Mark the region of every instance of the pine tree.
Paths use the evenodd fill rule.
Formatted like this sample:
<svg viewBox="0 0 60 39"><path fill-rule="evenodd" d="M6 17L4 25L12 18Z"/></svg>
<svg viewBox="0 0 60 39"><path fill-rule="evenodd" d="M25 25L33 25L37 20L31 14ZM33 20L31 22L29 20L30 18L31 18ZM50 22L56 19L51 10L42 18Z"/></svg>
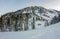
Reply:
<svg viewBox="0 0 60 39"><path fill-rule="evenodd" d="M33 16L32 14L33 20L33 24L32 29L35 29L35 24L34 13L35 15L34 10L35 12L34 7L32 7L32 12Z"/></svg>

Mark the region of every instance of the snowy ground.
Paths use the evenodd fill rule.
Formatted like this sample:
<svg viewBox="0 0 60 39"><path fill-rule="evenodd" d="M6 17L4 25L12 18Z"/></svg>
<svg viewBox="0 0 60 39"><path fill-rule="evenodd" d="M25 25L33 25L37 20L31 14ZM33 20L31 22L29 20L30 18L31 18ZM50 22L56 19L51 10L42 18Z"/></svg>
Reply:
<svg viewBox="0 0 60 39"><path fill-rule="evenodd" d="M24 31L20 32L0 32L0 39L60 39L60 23L56 23L58 24L51 25L47 27L40 28L36 28L35 30Z"/></svg>

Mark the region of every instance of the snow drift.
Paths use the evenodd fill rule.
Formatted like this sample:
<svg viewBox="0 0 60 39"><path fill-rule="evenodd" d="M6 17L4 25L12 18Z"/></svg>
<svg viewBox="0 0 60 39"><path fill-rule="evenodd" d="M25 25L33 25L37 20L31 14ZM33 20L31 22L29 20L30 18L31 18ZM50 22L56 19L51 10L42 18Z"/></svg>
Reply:
<svg viewBox="0 0 60 39"><path fill-rule="evenodd" d="M56 23L58 24L51 25L47 27L37 28L34 30L25 31L17 32L0 32L0 39L60 39L60 23Z"/></svg>

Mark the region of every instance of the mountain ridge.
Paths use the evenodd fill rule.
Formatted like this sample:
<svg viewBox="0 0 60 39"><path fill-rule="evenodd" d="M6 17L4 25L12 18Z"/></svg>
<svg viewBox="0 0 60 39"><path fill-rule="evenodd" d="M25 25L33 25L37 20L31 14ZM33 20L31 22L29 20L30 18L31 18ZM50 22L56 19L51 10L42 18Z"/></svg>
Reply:
<svg viewBox="0 0 60 39"><path fill-rule="evenodd" d="M42 8L46 10L48 9L45 8L41 6L29 6L24 8L23 8L15 11L6 13L6 14L18 12L23 11L28 8ZM54 9L50 9L51 10L53 10L59 13L60 13L60 11ZM48 10L49 11L49 8ZM4 15L5 15L5 14L4 13ZM3 16L3 15L2 14L2 16Z"/></svg>
<svg viewBox="0 0 60 39"><path fill-rule="evenodd" d="M6 14L1 16L0 20L2 20L2 22L0 22L1 24L0 25L2 25L3 26L4 30L7 30L8 29L10 30L9 28L12 28L13 31L14 31L14 29L15 29L15 31L17 31L20 30L20 27L23 30L28 30L28 27L31 26L32 27L32 29L35 29L36 26L46 26L60 22L60 11L54 10L52 9L49 10L49 9L46 9L47 8L41 7L41 6L31 6L31 7L27 7L20 10L18 10L14 12L10 12ZM13 25L14 27L13 28L11 27ZM23 26L23 29L22 28L21 26ZM4 26L6 26L5 28ZM13 28L15 28L13 29Z"/></svg>

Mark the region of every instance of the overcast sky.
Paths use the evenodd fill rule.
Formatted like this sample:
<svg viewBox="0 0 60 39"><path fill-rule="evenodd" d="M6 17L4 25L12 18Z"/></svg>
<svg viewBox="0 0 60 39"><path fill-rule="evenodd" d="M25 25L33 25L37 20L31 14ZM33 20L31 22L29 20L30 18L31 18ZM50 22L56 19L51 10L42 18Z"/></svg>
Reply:
<svg viewBox="0 0 60 39"><path fill-rule="evenodd" d="M2 15L8 12L10 12L18 10L28 6L42 6L46 8L48 8L55 9L60 11L60 0L0 0L0 15Z"/></svg>

